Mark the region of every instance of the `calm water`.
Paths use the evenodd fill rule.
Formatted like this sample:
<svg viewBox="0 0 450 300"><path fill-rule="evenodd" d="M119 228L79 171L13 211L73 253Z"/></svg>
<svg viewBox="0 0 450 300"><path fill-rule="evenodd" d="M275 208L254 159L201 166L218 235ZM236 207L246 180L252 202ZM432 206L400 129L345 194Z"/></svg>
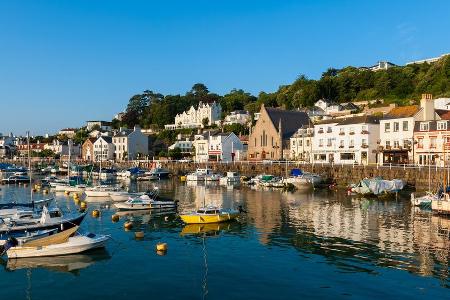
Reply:
<svg viewBox="0 0 450 300"><path fill-rule="evenodd" d="M309 194L251 190L245 187L226 188L215 185L188 185L170 181L156 183L163 193L180 200L180 210L190 210L203 203L203 199L227 207L243 205L249 213L238 222L208 226L202 229L195 226L185 227L171 214L168 221L163 216L152 213L123 215L118 223L113 223L110 218L116 211L109 201L87 199L89 210L100 209L102 214L98 220L88 215L82 225L83 229L99 233L112 234L112 239L105 249L84 254L61 257L1 261L0 274L0 294L11 299L39 299L62 298L66 300L93 297L100 299L146 298L165 299L250 299L325 298L387 298L442 299L450 297L449 282L449 237L450 221L427 212L414 210L407 200L379 201L350 198L342 192L318 191ZM28 198L29 188L14 186L1 186L0 202ZM73 200L63 194L57 194L57 204L65 210L72 210L76 208ZM158 241L168 242L169 250L165 256L156 255L155 246ZM127 219L135 223L132 231L124 231L123 224ZM135 240L133 231L143 230L146 237L142 240ZM145 189L149 183L134 188ZM200 230L207 231L202 234L192 234Z"/></svg>

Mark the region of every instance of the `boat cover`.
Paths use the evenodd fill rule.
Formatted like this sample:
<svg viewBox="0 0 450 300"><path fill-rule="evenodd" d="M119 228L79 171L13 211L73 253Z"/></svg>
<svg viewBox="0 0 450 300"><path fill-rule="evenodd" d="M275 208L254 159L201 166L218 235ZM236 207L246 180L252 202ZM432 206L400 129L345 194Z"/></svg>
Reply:
<svg viewBox="0 0 450 300"><path fill-rule="evenodd" d="M375 178L371 179L364 179L359 182L355 189L356 192L362 194L368 194L372 193L376 195L386 192L397 192L403 189L404 185L403 181L398 179L388 180L384 180L380 178Z"/></svg>
<svg viewBox="0 0 450 300"><path fill-rule="evenodd" d="M291 176L299 176L303 175L303 173L301 169L292 169L291 172Z"/></svg>

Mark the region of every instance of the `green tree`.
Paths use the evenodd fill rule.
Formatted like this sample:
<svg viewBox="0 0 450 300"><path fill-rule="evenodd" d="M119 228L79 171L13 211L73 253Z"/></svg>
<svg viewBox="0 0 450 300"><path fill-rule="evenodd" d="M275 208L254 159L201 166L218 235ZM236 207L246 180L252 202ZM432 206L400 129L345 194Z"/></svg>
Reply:
<svg viewBox="0 0 450 300"><path fill-rule="evenodd" d="M168 151L168 155L171 159L178 160L182 158L182 153L180 148L176 147L175 148Z"/></svg>

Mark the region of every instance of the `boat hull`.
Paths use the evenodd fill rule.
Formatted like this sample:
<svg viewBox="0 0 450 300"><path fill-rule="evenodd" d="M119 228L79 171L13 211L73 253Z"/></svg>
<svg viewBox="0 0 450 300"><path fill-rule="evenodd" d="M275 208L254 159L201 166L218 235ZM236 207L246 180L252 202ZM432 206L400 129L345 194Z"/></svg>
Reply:
<svg viewBox="0 0 450 300"><path fill-rule="evenodd" d="M235 219L238 217L239 213L220 213L222 214L210 215L198 215L194 214L180 215L180 217L184 223L189 224L201 224L218 223L230 221Z"/></svg>
<svg viewBox="0 0 450 300"><path fill-rule="evenodd" d="M7 255L9 259L19 258L36 257L54 256L74 254L81 253L93 249L100 248L104 247L110 236L100 236L95 239L83 239L79 237L75 237L69 238L69 242L58 244L54 244L49 246L35 247L13 247L7 251Z"/></svg>
<svg viewBox="0 0 450 300"><path fill-rule="evenodd" d="M160 209L160 210L164 209L171 210L176 208L178 206L174 203L173 205L172 203L168 204L134 204L120 203L116 203L115 206L120 210L145 210Z"/></svg>

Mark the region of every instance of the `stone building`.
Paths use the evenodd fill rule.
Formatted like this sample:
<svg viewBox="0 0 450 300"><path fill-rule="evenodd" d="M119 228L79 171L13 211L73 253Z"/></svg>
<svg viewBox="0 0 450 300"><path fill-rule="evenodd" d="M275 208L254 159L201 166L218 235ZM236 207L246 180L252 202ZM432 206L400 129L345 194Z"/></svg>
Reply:
<svg viewBox="0 0 450 300"><path fill-rule="evenodd" d="M254 127L252 128L248 144L248 160L278 160L289 157L290 153L290 138L304 125L310 124L310 120L307 114L301 111L289 111L276 108L267 108L262 104L260 112L260 116Z"/></svg>
<svg viewBox="0 0 450 300"><path fill-rule="evenodd" d="M81 155L82 159L85 161L94 161L94 144L96 140L96 138L89 138L82 144Z"/></svg>

